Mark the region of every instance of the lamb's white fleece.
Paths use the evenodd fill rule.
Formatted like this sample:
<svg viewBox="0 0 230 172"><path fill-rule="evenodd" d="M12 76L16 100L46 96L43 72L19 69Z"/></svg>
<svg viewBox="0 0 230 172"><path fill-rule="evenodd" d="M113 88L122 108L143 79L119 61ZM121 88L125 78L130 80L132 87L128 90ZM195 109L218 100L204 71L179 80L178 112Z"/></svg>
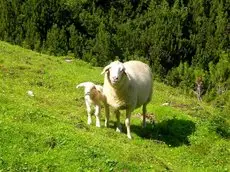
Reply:
<svg viewBox="0 0 230 172"><path fill-rule="evenodd" d="M96 125L98 127L100 127L100 117L101 105L102 103L106 104L106 98L104 94L103 93L103 87L100 85L95 85L94 83L90 82L83 82L76 86L76 88L83 87L84 87L85 97L84 95L86 107L87 108L88 120L88 122L89 126L92 122L91 115L91 106L94 105L95 107Z"/></svg>

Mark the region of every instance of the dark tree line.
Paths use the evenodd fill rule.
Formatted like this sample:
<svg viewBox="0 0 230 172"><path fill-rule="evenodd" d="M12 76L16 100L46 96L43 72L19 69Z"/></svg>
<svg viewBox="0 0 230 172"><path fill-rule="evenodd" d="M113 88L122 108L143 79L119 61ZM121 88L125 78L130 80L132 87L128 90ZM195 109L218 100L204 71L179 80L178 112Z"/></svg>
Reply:
<svg viewBox="0 0 230 172"><path fill-rule="evenodd" d="M229 52L230 46L230 0L132 0L128 1L118 0L104 1L106 0L42 0L0 0L0 39L6 41L41 52L49 53L53 55L66 55L70 53L79 58L98 66L104 66L110 61L118 58L122 60L138 59L149 63L156 77L173 86L179 86L190 89L194 89L196 77L201 77L203 81L205 90L217 95L218 91L212 90L229 90L230 84L229 74L230 70L229 66L230 62Z"/></svg>

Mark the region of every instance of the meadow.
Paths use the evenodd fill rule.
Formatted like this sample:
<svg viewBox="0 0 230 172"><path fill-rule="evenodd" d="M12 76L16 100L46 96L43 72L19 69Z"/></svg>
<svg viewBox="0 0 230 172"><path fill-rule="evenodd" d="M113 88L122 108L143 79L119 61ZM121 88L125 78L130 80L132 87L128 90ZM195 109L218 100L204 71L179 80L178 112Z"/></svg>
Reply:
<svg viewBox="0 0 230 172"><path fill-rule="evenodd" d="M93 117L93 125L88 126L84 98L83 89L75 89L78 83L86 81L92 81L98 84L103 84L102 68L94 67L87 63L67 56L54 57L42 54L0 41L0 171L125 171L230 171L230 136L222 134L226 131L222 127L227 122L218 118L220 111L209 104L197 101L196 96L188 96L179 88L172 88L156 81L153 88L154 92L153 98L148 107L148 123L147 128L143 129L141 123L140 109L135 110L131 118L131 128L132 140L127 139L123 123L124 133L115 133L115 117L111 114L110 128L104 128L104 109L102 109L101 128L95 127L95 117ZM28 91L32 91L34 96L28 95ZM124 123L124 114L120 120Z"/></svg>

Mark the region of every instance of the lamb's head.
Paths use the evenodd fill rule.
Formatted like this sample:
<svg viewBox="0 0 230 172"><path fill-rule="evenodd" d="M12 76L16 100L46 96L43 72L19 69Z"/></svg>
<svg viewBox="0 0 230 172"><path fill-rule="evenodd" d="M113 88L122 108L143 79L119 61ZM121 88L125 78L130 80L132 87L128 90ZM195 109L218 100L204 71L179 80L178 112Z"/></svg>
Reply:
<svg viewBox="0 0 230 172"><path fill-rule="evenodd" d="M114 85L118 84L125 74L126 76L127 74L125 70L125 68L122 62L116 61L113 62L108 65L109 66L104 67L102 74L105 74L103 73L107 72L109 81L112 85Z"/></svg>
<svg viewBox="0 0 230 172"><path fill-rule="evenodd" d="M82 82L84 83L80 83L80 84L76 86L76 88L83 87L84 87L85 96L86 95L90 95L97 91L94 83L90 82Z"/></svg>

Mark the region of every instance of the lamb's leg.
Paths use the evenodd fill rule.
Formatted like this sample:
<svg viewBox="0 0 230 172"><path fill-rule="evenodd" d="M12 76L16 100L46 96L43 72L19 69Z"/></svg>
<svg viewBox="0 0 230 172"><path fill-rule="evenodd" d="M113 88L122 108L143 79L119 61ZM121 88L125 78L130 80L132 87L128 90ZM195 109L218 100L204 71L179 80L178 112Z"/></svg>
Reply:
<svg viewBox="0 0 230 172"><path fill-rule="evenodd" d="M97 105L95 107L95 112L96 122L96 126L99 127L100 127L100 107L101 106Z"/></svg>
<svg viewBox="0 0 230 172"><path fill-rule="evenodd" d="M105 102L105 127L108 127L109 125L109 116L110 118L109 113L109 107Z"/></svg>
<svg viewBox="0 0 230 172"><path fill-rule="evenodd" d="M115 110L114 112L116 115L117 122L117 126L116 130L117 132L121 132L122 131L122 127L120 123L120 114L119 110Z"/></svg>
<svg viewBox="0 0 230 172"><path fill-rule="evenodd" d="M131 138L130 124L130 120L131 112L128 108L126 111L126 116L125 123L127 130L127 136L130 140L132 137Z"/></svg>
<svg viewBox="0 0 230 172"><path fill-rule="evenodd" d="M147 112L146 108L147 104L144 104L142 108L143 122L142 127L145 128L146 126L146 112Z"/></svg>
<svg viewBox="0 0 230 172"><path fill-rule="evenodd" d="M86 105L88 117L88 124L89 126L92 122L91 115L91 110L90 103L86 101Z"/></svg>

